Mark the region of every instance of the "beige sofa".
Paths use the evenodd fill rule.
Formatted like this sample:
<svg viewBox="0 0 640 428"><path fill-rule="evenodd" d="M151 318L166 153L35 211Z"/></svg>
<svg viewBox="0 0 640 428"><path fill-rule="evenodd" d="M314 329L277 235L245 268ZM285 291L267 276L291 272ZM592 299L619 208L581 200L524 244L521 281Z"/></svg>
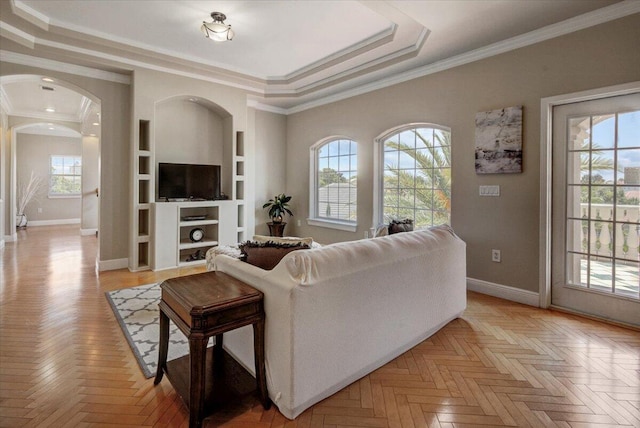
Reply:
<svg viewBox="0 0 640 428"><path fill-rule="evenodd" d="M292 419L314 404L336 392L398 356L435 333L446 324L461 315L466 306L466 268L465 243L447 226L404 233L372 239L333 244L314 249L294 251L285 256L273 270L266 271L224 254L218 254L211 260L210 268L227 273L261 290L265 296L266 328L266 366L269 395L284 416ZM225 349L254 374L252 328L248 326L225 334Z"/></svg>

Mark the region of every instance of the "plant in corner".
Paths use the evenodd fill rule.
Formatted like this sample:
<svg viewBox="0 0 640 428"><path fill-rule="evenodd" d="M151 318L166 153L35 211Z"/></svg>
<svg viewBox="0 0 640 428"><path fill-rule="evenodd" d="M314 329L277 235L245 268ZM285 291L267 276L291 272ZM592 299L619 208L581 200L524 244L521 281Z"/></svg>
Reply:
<svg viewBox="0 0 640 428"><path fill-rule="evenodd" d="M25 214L25 210L27 206L37 195L43 180L41 176L36 176L32 170L28 182L23 182L19 185L17 203L16 227L27 227L27 218Z"/></svg>
<svg viewBox="0 0 640 428"><path fill-rule="evenodd" d="M289 207L289 202L292 197L285 195L283 192L282 194L276 195L271 199L263 205L263 209L268 209L268 214L274 224L282 223L283 218L287 214L293 217L293 214Z"/></svg>

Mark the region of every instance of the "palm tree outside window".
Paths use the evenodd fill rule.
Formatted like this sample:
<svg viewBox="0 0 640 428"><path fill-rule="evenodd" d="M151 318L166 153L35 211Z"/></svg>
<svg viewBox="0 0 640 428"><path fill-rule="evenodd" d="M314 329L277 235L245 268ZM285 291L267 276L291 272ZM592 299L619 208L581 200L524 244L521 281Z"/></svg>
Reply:
<svg viewBox="0 0 640 428"><path fill-rule="evenodd" d="M451 208L451 134L448 128L431 124L417 124L397 128L378 139L381 152L381 161L379 183L379 204L377 217L380 223L388 223L392 220L412 219L416 229L450 222Z"/></svg>

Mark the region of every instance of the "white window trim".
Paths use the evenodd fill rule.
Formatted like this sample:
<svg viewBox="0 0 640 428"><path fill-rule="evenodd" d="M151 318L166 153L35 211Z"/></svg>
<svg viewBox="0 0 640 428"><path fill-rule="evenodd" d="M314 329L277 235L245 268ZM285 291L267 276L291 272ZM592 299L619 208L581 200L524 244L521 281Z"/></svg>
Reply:
<svg viewBox="0 0 640 428"><path fill-rule="evenodd" d="M79 199L83 196L80 194L71 194L67 195L61 194L54 194L46 196L49 199Z"/></svg>
<svg viewBox="0 0 640 428"><path fill-rule="evenodd" d="M334 135L322 139L311 146L309 152L310 156L309 163L310 166L309 171L309 218L307 218L307 224L311 226L315 226L353 232L357 231L358 221L350 221L325 218L316 216L317 200L318 195L317 180L317 165L318 167L317 157L318 149L327 143L334 140L343 139L349 140L358 143L354 138L342 135Z"/></svg>
<svg viewBox="0 0 640 428"><path fill-rule="evenodd" d="M384 223L383 214L383 204L382 191L384 187L384 142L389 136L406 130L420 127L438 129L451 133L451 128L445 126L432 123L422 122L405 124L388 129L374 139L374 161L373 212L372 227L376 228Z"/></svg>

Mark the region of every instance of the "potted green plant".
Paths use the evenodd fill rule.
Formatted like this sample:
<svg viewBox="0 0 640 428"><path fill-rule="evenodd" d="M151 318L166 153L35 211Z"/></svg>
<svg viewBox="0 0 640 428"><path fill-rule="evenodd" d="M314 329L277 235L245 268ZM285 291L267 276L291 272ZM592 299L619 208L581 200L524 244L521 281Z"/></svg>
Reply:
<svg viewBox="0 0 640 428"><path fill-rule="evenodd" d="M275 196L263 205L263 209L268 209L268 214L271 221L268 225L271 236L283 236L284 226L287 225L283 221L285 215L294 216L289 206L289 203L292 197L282 193Z"/></svg>
<svg viewBox="0 0 640 428"><path fill-rule="evenodd" d="M275 196L263 205L263 209L268 209L268 214L273 223L282 223L283 219L286 214L293 216L293 214L289 207L289 204L288 204L292 197L286 195L283 193Z"/></svg>

